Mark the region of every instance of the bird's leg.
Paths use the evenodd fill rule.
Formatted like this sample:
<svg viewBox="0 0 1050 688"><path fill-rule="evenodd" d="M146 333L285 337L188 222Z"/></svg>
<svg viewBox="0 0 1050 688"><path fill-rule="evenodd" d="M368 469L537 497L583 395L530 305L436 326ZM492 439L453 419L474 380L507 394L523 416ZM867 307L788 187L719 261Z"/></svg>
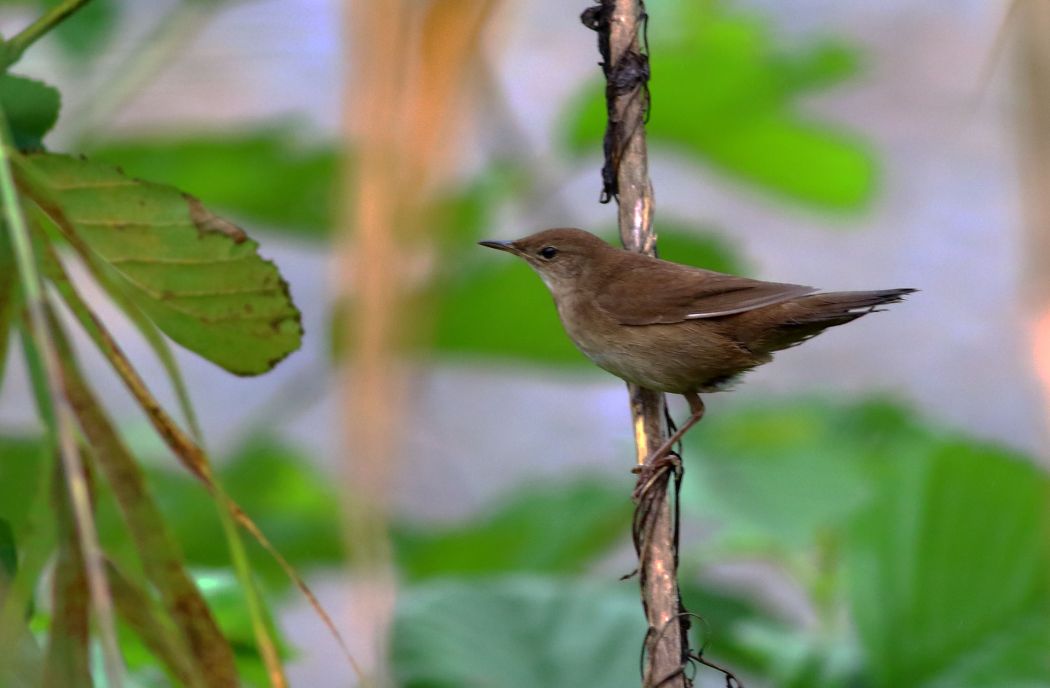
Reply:
<svg viewBox="0 0 1050 688"><path fill-rule="evenodd" d="M637 500L643 495L656 475L663 469L666 462L662 460L669 451L684 435L688 430L702 419L705 411L705 406L697 393L687 393L683 395L689 404L692 414L679 429L674 432L664 443L648 456L644 463L631 470L639 476L634 496Z"/></svg>
<svg viewBox="0 0 1050 688"><path fill-rule="evenodd" d="M679 442L686 432L703 418L705 411L705 406L698 394L694 392L690 392L683 395L689 404L692 414L677 431L676 431L646 459L645 464L650 464L657 460L665 454L678 442Z"/></svg>

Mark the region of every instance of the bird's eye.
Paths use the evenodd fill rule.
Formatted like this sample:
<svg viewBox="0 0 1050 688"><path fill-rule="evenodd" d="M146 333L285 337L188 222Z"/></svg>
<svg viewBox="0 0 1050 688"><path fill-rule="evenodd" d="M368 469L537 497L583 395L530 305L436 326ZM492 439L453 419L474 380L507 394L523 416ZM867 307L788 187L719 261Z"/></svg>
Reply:
<svg viewBox="0 0 1050 688"><path fill-rule="evenodd" d="M539 255L543 258L549 260L553 258L558 252L556 248L552 246L546 246L539 251Z"/></svg>

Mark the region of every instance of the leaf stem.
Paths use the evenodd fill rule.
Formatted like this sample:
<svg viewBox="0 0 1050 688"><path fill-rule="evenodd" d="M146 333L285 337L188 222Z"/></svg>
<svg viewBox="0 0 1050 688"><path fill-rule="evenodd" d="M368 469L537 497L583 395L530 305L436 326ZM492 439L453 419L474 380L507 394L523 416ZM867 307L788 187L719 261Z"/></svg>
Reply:
<svg viewBox="0 0 1050 688"><path fill-rule="evenodd" d="M4 220L15 256L15 260L26 301L31 339L39 346L49 396L55 412L53 432L57 451L61 460L76 524L77 533L84 558L86 575L100 633L108 686L119 688L122 684L123 668L116 636L112 601L105 578L103 558L94 521L86 474L77 446L73 412L64 393L57 353L46 319L46 304L43 283L37 268L27 223L20 206L10 160L12 145L5 112L0 107L0 201Z"/></svg>
<svg viewBox="0 0 1050 688"><path fill-rule="evenodd" d="M39 18L3 44L0 59L0 71L4 71L19 60L29 46L52 30L71 15L92 0L65 0L43 14Z"/></svg>

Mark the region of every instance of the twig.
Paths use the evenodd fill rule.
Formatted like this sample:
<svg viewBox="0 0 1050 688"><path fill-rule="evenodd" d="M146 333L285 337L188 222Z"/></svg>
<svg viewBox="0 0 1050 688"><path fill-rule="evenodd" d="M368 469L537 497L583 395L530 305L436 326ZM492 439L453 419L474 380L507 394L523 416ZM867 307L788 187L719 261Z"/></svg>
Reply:
<svg viewBox="0 0 1050 688"><path fill-rule="evenodd" d="M11 143L6 116L0 108L0 194L5 222L14 252L27 306L29 326L40 352L50 401L53 406L56 443L68 487L91 598L100 632L106 674L108 685L118 688L122 685L123 668L116 636L112 602L105 576L103 559L91 506L86 474L76 443L74 415L65 393L59 360L46 317L46 296L33 252L28 225L20 206L10 162Z"/></svg>
<svg viewBox="0 0 1050 688"><path fill-rule="evenodd" d="M617 198L621 242L628 249L655 256L656 238L652 228L653 194L648 172L644 122L648 106L648 60L638 39L647 19L642 0L601 0L599 5L586 9L580 20L598 33L606 82L608 124L604 141L603 202ZM628 384L639 467L643 467L641 484L636 494L635 540L639 558L639 575L643 604L650 629L646 637L643 687L685 688L692 683L683 670L689 659L687 620L683 614L677 580L677 513L673 515L668 495L671 474L680 474L671 462L659 467L644 466L647 458L666 438L664 395Z"/></svg>
<svg viewBox="0 0 1050 688"><path fill-rule="evenodd" d="M87 4L91 0L65 0L43 14L39 18L2 45L3 49L0 55L0 71L4 71L19 60L29 46L45 35L70 16Z"/></svg>

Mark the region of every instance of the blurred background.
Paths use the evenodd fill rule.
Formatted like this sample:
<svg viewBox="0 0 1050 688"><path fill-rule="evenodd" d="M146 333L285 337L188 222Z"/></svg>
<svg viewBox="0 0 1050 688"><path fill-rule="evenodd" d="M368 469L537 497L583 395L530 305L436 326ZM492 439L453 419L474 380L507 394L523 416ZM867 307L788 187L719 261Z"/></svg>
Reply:
<svg viewBox="0 0 1050 688"><path fill-rule="evenodd" d="M385 680L404 686L635 686L643 624L629 546L632 437L624 384L587 363L563 335L545 288L524 265L476 247L476 240L515 238L549 226L578 226L615 238L615 206L598 204L604 108L595 35L578 22L584 3L482 0L370 3L329 0L97 0L26 56L18 71L60 87L64 113L47 146L120 165L129 175L174 184L245 227L289 282L306 331L302 349L262 378L236 378L181 350L179 360L225 485L317 590L360 661ZM749 686L1050 686L1047 531L1047 395L1050 385L1050 156L1050 17L1040 1L652 1L649 7L652 109L648 132L661 256L701 267L837 290L917 287L909 301L782 354L731 392L707 398L708 416L686 442L681 582L708 656L736 668ZM79 348L84 365L150 473L158 501L236 644L248 684L266 684L208 498L171 460L130 397L86 345ZM293 686L355 686L336 643L264 552L250 552L283 638ZM0 393L0 514L19 511L17 472L34 459L38 426L21 357L13 356ZM96 291L96 303L149 379L163 380L148 347ZM0 34L9 35L48 3L0 1ZM125 652L140 685L165 685L145 653ZM698 686L722 686L719 675L699 672Z"/></svg>

